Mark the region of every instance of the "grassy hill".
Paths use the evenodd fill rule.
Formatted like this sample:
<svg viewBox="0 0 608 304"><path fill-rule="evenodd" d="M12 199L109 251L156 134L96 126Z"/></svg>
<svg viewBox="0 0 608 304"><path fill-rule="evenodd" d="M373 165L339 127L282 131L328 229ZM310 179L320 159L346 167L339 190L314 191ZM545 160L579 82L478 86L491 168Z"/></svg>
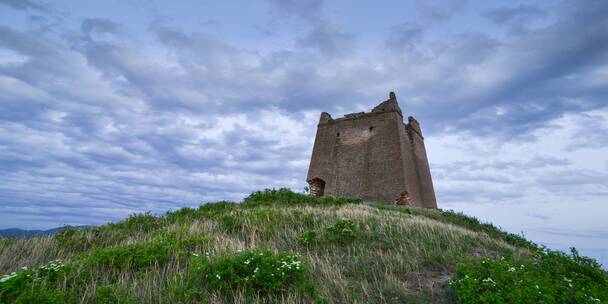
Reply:
<svg viewBox="0 0 608 304"><path fill-rule="evenodd" d="M253 302L284 303L599 303L608 302L608 276L595 261L578 255L575 251L568 255L539 248L522 237L503 232L493 226L455 212L366 203L354 198L315 198L281 189L253 193L240 204L221 202L202 205L196 209L185 208L159 217L148 214L133 215L124 221L80 230L68 229L53 236L0 240L0 276L0 303L249 303Z"/></svg>

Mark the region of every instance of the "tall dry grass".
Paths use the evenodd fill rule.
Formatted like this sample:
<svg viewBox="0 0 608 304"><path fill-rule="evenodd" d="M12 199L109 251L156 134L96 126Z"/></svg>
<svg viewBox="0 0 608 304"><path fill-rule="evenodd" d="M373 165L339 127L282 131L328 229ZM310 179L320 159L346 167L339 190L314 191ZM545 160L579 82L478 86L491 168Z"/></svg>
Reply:
<svg viewBox="0 0 608 304"><path fill-rule="evenodd" d="M197 236L208 238L208 243L186 250L188 254L208 254L212 257L227 252L264 248L277 252L290 252L298 255L309 264L309 272L317 291L316 298L331 303L391 303L395 302L422 303L448 301L446 282L455 264L463 257L479 255L488 256L508 255L516 257L528 255L526 249L508 244L505 240L432 218L426 210L411 214L393 210L385 210L369 204L350 204L339 206L279 205L250 207L238 206L217 214L188 217L171 221L159 220L155 226L141 230L129 230L112 226L76 231L71 238L76 243L66 245L66 240L56 236L25 239L0 239L0 273L14 272L24 266L35 267L55 259L73 262L75 275L61 284L61 290L76 292L79 302L92 302L101 289L108 287L117 293L144 303L179 303L180 288L185 287L189 272L189 261L183 258L184 248L176 248L166 260L141 269L128 268L108 269L93 267L80 261L102 249L157 242L161 233L172 233L180 237ZM207 302L214 303L236 302L303 303L311 300L308 296L293 291L272 295L246 294L243 290L235 290L230 294L210 290ZM307 245L298 242L298 236L307 231L321 232L339 219L347 219L357 224L358 234L351 243L345 244L320 241ZM81 282L73 281L87 277Z"/></svg>

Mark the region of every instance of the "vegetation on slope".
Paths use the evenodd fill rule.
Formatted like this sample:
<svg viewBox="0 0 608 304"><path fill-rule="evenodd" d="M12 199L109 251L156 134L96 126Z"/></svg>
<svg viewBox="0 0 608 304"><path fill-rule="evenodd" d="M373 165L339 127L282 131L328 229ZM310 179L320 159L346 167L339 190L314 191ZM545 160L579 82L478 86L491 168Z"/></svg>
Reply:
<svg viewBox="0 0 608 304"><path fill-rule="evenodd" d="M354 198L316 198L280 189L254 192L240 204L225 202L206 204L195 209L185 208L159 217L148 214L133 215L123 222L79 230L67 230L50 237L0 240L0 275L0 303L239 303L260 302L311 303L510 303L535 301L541 303L598 303L608 300L607 276L593 260L578 256L545 251L521 237L503 232L493 226L454 212L364 203Z"/></svg>

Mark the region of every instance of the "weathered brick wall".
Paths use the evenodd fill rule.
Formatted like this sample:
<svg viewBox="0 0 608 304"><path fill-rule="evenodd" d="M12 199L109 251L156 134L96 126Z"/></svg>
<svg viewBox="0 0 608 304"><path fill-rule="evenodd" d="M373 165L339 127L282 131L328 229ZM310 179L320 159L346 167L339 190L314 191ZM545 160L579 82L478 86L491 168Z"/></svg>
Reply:
<svg viewBox="0 0 608 304"><path fill-rule="evenodd" d="M406 182L406 190L409 192L410 198L414 206L422 207L422 200L420 192L420 179L416 170L416 159L414 153L414 149L412 142L408 136L407 129L407 125L402 123L400 130L400 140L402 148L402 155L401 160L404 164L404 174Z"/></svg>
<svg viewBox="0 0 608 304"><path fill-rule="evenodd" d="M409 122L406 127L409 139L412 144L413 151L416 167L416 173L419 179L419 193L422 207L431 208L437 208L436 199L430 171L430 168L424 143L424 139L418 122L412 117L408 117Z"/></svg>
<svg viewBox="0 0 608 304"><path fill-rule="evenodd" d="M357 196L365 199L382 202L390 202L399 197L400 192L409 191L413 205L424 207L436 207L434 193L428 194L433 191L422 137L408 136L408 127L404 125L402 115L393 93L390 98L378 106L370 113L356 113L347 115L343 118L333 119L326 112L322 113L318 127L307 179L309 181L317 177L325 182L324 195L343 196Z"/></svg>

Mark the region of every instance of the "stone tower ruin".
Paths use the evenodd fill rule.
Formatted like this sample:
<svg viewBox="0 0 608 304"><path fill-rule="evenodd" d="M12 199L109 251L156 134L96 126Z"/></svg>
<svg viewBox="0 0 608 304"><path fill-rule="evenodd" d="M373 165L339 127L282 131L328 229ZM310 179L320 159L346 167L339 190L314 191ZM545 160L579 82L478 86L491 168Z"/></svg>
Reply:
<svg viewBox="0 0 608 304"><path fill-rule="evenodd" d="M327 195L336 196L356 196L368 200L380 202L393 202L403 191L407 191L414 206L429 208L437 208L430 170L421 129L417 120L410 116L406 125L403 121L403 114L392 91L388 100L381 103L368 113L364 112L348 114L341 118L333 119L330 114L323 112L320 117L307 178L311 194L319 196Z"/></svg>

